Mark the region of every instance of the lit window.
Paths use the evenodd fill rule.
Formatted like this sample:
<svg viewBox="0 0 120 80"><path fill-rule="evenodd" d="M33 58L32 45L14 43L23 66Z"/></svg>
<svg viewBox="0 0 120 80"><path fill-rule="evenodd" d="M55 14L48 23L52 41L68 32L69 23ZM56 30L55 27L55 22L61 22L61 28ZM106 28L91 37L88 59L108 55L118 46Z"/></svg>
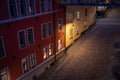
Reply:
<svg viewBox="0 0 120 80"><path fill-rule="evenodd" d="M9 77L8 68L7 68L0 70L0 80L9 80Z"/></svg>
<svg viewBox="0 0 120 80"><path fill-rule="evenodd" d="M41 31L42 29L41 33L42 31L42 39L46 38L47 36L47 29L46 24L42 24L41 28L42 26Z"/></svg>
<svg viewBox="0 0 120 80"><path fill-rule="evenodd" d="M45 8L45 0L40 0L40 6L41 12L45 12L46 11Z"/></svg>
<svg viewBox="0 0 120 80"><path fill-rule="evenodd" d="M80 13L81 12L77 11L77 20L81 19L80 18Z"/></svg>
<svg viewBox="0 0 120 80"><path fill-rule="evenodd" d="M58 31L61 31L62 29L62 18L58 19Z"/></svg>
<svg viewBox="0 0 120 80"><path fill-rule="evenodd" d="M0 58L5 57L5 51L4 44L3 37L0 36Z"/></svg>
<svg viewBox="0 0 120 80"><path fill-rule="evenodd" d="M29 0L29 11L30 15L35 14L35 0Z"/></svg>
<svg viewBox="0 0 120 80"><path fill-rule="evenodd" d="M28 28L27 31L28 39L28 43L29 45L34 43L34 29L32 28Z"/></svg>
<svg viewBox="0 0 120 80"><path fill-rule="evenodd" d="M52 23L50 21L48 24L48 35L51 36L52 34Z"/></svg>
<svg viewBox="0 0 120 80"><path fill-rule="evenodd" d="M16 6L16 2L15 1L17 0L9 0L9 7L10 17L13 17L11 18L17 17L17 13Z"/></svg>
<svg viewBox="0 0 120 80"><path fill-rule="evenodd" d="M31 68L34 68L36 65L36 54L32 54L31 56L30 54L30 60Z"/></svg>
<svg viewBox="0 0 120 80"><path fill-rule="evenodd" d="M62 47L62 39L59 39L58 42L58 49L59 51Z"/></svg>
<svg viewBox="0 0 120 80"><path fill-rule="evenodd" d="M21 16L26 16L27 15L26 2L25 1L27 0L20 0L20 10Z"/></svg>
<svg viewBox="0 0 120 80"><path fill-rule="evenodd" d="M25 48L26 46L26 40L25 35L25 31L23 30L24 31L20 31L18 34L19 38L18 36L19 40L19 47L21 48Z"/></svg>
<svg viewBox="0 0 120 80"><path fill-rule="evenodd" d="M73 29L71 27L70 32L70 39L74 38L73 37Z"/></svg>
<svg viewBox="0 0 120 80"><path fill-rule="evenodd" d="M48 50L49 56L52 55L52 45L50 44L48 48L50 49Z"/></svg>
<svg viewBox="0 0 120 80"><path fill-rule="evenodd" d="M22 64L23 72L25 73L29 70L28 59L29 58L26 58L22 59Z"/></svg>
<svg viewBox="0 0 120 80"><path fill-rule="evenodd" d="M45 60L48 56L47 52L47 48L43 48L43 57Z"/></svg>

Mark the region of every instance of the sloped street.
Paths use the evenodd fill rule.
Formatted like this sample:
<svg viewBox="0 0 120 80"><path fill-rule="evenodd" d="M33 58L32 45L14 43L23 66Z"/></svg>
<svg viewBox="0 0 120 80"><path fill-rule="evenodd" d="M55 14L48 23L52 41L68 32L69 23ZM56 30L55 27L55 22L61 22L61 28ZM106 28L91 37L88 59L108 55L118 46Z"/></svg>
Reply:
<svg viewBox="0 0 120 80"><path fill-rule="evenodd" d="M120 49L120 9L118 8L115 9L111 9L105 18L98 19L96 20L96 24L89 29L89 30L85 32L85 35L82 35L71 47L67 49L66 53L64 53L63 57L56 62L51 68L47 70L44 74L40 76L38 80L117 80L113 74L114 74L114 67L119 66L120 62L119 61L119 57L116 57L120 55L119 53ZM117 53L117 56L114 55Z"/></svg>

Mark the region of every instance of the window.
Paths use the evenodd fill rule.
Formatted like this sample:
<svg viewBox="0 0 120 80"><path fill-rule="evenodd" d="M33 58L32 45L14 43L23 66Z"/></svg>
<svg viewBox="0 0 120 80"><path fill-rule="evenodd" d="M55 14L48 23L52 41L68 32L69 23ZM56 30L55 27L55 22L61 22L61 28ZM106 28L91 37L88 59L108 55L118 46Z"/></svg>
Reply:
<svg viewBox="0 0 120 80"><path fill-rule="evenodd" d="M62 29L62 18L58 19L58 31L61 31Z"/></svg>
<svg viewBox="0 0 120 80"><path fill-rule="evenodd" d="M42 24L42 32L41 30L42 34L42 39L46 38L47 36L47 29L46 24Z"/></svg>
<svg viewBox="0 0 120 80"><path fill-rule="evenodd" d="M29 69L28 58L27 57L23 59L22 60L22 65L23 73L26 73Z"/></svg>
<svg viewBox="0 0 120 80"><path fill-rule="evenodd" d="M33 26L32 28L28 28L27 31L27 35L28 37L27 36L28 40L28 44L30 45L34 43L34 33Z"/></svg>
<svg viewBox="0 0 120 80"><path fill-rule="evenodd" d="M35 13L35 0L29 0L29 11L30 15L36 14Z"/></svg>
<svg viewBox="0 0 120 80"><path fill-rule="evenodd" d="M48 24L48 35L51 36L52 34L52 23L50 21Z"/></svg>
<svg viewBox="0 0 120 80"><path fill-rule="evenodd" d="M58 42L58 49L59 51L62 47L62 39L59 39Z"/></svg>
<svg viewBox="0 0 120 80"><path fill-rule="evenodd" d="M81 19L80 18L80 13L81 12L77 11L77 20Z"/></svg>
<svg viewBox="0 0 120 80"><path fill-rule="evenodd" d="M3 37L0 36L0 58L5 57L5 50L4 46Z"/></svg>
<svg viewBox="0 0 120 80"><path fill-rule="evenodd" d="M51 11L52 9L52 1L50 0L46 0L46 3L47 11Z"/></svg>
<svg viewBox="0 0 120 80"><path fill-rule="evenodd" d="M9 80L9 73L7 72L9 72L8 69L9 68L5 68L1 70L0 71L0 80Z"/></svg>
<svg viewBox="0 0 120 80"><path fill-rule="evenodd" d="M34 68L36 65L36 54L35 53L31 55L30 56L30 60L31 68Z"/></svg>
<svg viewBox="0 0 120 80"><path fill-rule="evenodd" d="M85 10L85 16L87 16L87 14L88 10L86 8Z"/></svg>
<svg viewBox="0 0 120 80"><path fill-rule="evenodd" d="M25 1L27 0L20 0L20 10L21 16L26 16L27 15L26 2Z"/></svg>
<svg viewBox="0 0 120 80"><path fill-rule="evenodd" d="M40 0L40 6L41 12L45 12L45 0Z"/></svg>
<svg viewBox="0 0 120 80"><path fill-rule="evenodd" d="M79 33L79 26L76 26L76 35L80 34Z"/></svg>
<svg viewBox="0 0 120 80"><path fill-rule="evenodd" d="M21 48L25 48L26 46L26 41L25 34L25 30L23 30L18 33L19 39L19 47Z"/></svg>
<svg viewBox="0 0 120 80"><path fill-rule="evenodd" d="M47 51L47 47L45 48L43 48L43 57L45 60L48 56Z"/></svg>
<svg viewBox="0 0 120 80"><path fill-rule="evenodd" d="M70 32L70 39L74 38L73 37L73 29L71 27Z"/></svg>
<svg viewBox="0 0 120 80"><path fill-rule="evenodd" d="M74 14L72 13L70 13L70 19L69 17L70 20L68 21L73 22Z"/></svg>
<svg viewBox="0 0 120 80"><path fill-rule="evenodd" d="M48 47L48 52L49 56L52 55L53 51L52 53L52 45L51 43Z"/></svg>
<svg viewBox="0 0 120 80"><path fill-rule="evenodd" d="M17 13L16 4L16 0L10 0L8 1L9 7L10 17L15 18L13 17L17 17Z"/></svg>

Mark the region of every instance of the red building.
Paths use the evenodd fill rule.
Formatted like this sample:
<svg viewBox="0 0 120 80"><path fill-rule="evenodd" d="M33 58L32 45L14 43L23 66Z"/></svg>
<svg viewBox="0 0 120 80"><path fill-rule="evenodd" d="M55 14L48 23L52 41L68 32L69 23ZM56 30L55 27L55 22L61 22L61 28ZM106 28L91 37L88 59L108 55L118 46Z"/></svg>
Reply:
<svg viewBox="0 0 120 80"><path fill-rule="evenodd" d="M56 55L63 50L65 46L64 43L64 37L65 31L64 33L65 27L65 11L63 7L56 6L57 4L56 0L1 0L0 3L0 51L0 80L35 80L37 76L39 76L50 63L55 60Z"/></svg>

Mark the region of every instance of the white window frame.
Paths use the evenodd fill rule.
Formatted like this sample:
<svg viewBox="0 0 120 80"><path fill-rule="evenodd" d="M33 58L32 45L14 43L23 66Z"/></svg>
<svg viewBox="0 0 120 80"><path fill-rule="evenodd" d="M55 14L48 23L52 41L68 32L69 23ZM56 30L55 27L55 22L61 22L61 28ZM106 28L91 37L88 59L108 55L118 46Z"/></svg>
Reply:
<svg viewBox="0 0 120 80"><path fill-rule="evenodd" d="M29 59L30 58L26 57L21 60L22 72L25 73L29 71L29 66L30 68L29 63ZM23 62L25 61L22 60L27 59L27 67L28 71L25 71L23 66Z"/></svg>
<svg viewBox="0 0 120 80"><path fill-rule="evenodd" d="M31 27L27 28L27 32L26 30L27 34L27 40L28 46L31 45L32 45L36 42L35 41L34 37L35 39L34 34L34 27ZM33 33L33 42L34 43L30 44L28 36L28 30L31 29L32 29Z"/></svg>
<svg viewBox="0 0 120 80"><path fill-rule="evenodd" d="M15 1L16 13L16 17L14 18L18 17L18 9L17 2L18 1L14 0ZM7 0L8 8L9 18L12 18L10 11L10 6L9 8L10 4L9 6L9 0Z"/></svg>
<svg viewBox="0 0 120 80"><path fill-rule="evenodd" d="M80 11L78 11L76 12L77 20L80 20Z"/></svg>
<svg viewBox="0 0 120 80"><path fill-rule="evenodd" d="M42 40L46 39L47 37L48 33L47 35L47 23L42 23L41 26L41 34ZM45 25L46 27L46 37L44 39L43 36L43 25Z"/></svg>
<svg viewBox="0 0 120 80"><path fill-rule="evenodd" d="M29 56L30 61L30 65L31 69L35 67L37 63L36 60L37 62L36 57L36 53L35 52ZM33 56L34 54L34 64L32 64L31 60L31 56Z"/></svg>
<svg viewBox="0 0 120 80"><path fill-rule="evenodd" d="M23 29L24 30L19 30L18 33L18 38L19 50L23 49L27 47L26 35L26 31ZM24 31L25 41L25 43L26 47L22 48L21 47L20 43L19 32L21 32Z"/></svg>
<svg viewBox="0 0 120 80"><path fill-rule="evenodd" d="M45 7L44 12L42 12L41 4L41 0L40 0L39 4L40 2L40 13L44 13L46 12L46 7L45 6L46 0L42 0L44 1L44 9Z"/></svg>
<svg viewBox="0 0 120 80"><path fill-rule="evenodd" d="M25 11L26 9L26 15L22 15L21 12L20 4L20 0L19 1L19 8L20 16L28 16L28 11L29 13L28 9L29 11L27 4L28 6L27 1L28 0L25 0L25 4L26 8Z"/></svg>
<svg viewBox="0 0 120 80"><path fill-rule="evenodd" d="M1 60L2 58L6 57L6 54L4 41L3 36L0 36L1 40L2 40L2 44L4 53L4 56L2 57L0 57Z"/></svg>
<svg viewBox="0 0 120 80"><path fill-rule="evenodd" d="M10 80L9 69L10 68L6 67L0 70L0 76L1 74L1 73L4 69L6 72L7 76L7 80Z"/></svg>
<svg viewBox="0 0 120 80"><path fill-rule="evenodd" d="M53 25L52 21L48 21L50 22L47 22L47 29L46 27L47 31L46 29L47 33L47 37L48 37L52 36L53 32L52 33L53 29ZM49 31L48 26L49 28L48 24L51 23L51 35L49 35Z"/></svg>
<svg viewBox="0 0 120 80"><path fill-rule="evenodd" d="M35 15L36 13L36 0L32 0L34 1L33 5L34 3L34 9L35 13L34 14L30 14L30 11L28 10L29 11L29 15ZM28 0L28 8L29 10L29 6L30 2L29 1L31 0Z"/></svg>

